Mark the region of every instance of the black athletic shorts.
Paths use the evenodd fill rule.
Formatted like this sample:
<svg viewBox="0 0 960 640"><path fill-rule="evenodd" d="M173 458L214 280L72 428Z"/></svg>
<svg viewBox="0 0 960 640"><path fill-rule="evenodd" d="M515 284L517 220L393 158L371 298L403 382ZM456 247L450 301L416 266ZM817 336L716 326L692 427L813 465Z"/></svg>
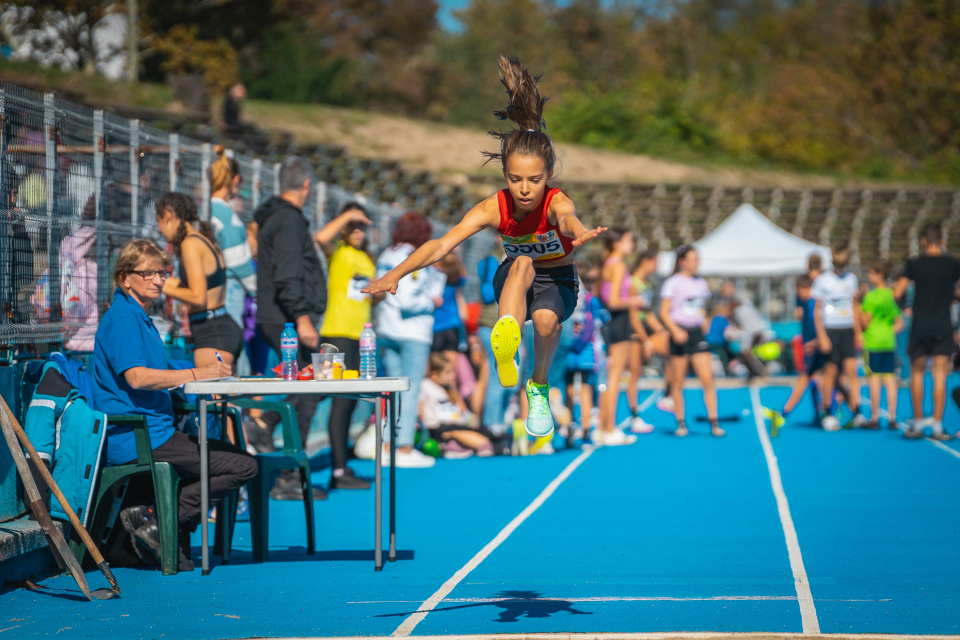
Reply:
<svg viewBox="0 0 960 640"><path fill-rule="evenodd" d="M460 332L459 328L453 328L434 333L430 352L459 351L460 345Z"/></svg>
<svg viewBox="0 0 960 640"><path fill-rule="evenodd" d="M630 320L630 310L609 311L612 319L601 327L601 334L607 346L609 346L630 340L634 332Z"/></svg>
<svg viewBox="0 0 960 640"><path fill-rule="evenodd" d="M682 327L688 334L688 339L685 343L681 344L676 343L671 334L670 347L670 354L673 356L687 356L710 351L708 342L706 342L702 327L697 326L692 328Z"/></svg>
<svg viewBox="0 0 960 640"><path fill-rule="evenodd" d="M952 333L941 336L919 336L911 334L909 340L907 352L911 361L921 358L939 356L952 356L957 352L958 348Z"/></svg>
<svg viewBox="0 0 960 640"><path fill-rule="evenodd" d="M234 362L239 357L244 345L243 330L230 315L222 315L211 319L190 322L190 329L193 339L194 349L207 348L212 348L224 353L230 353L234 358Z"/></svg>
<svg viewBox="0 0 960 640"><path fill-rule="evenodd" d="M564 378L566 386L571 386L575 384L577 372L581 375L581 384L592 387L596 387L597 383L597 373L591 369L585 370L569 369L565 371Z"/></svg>
<svg viewBox="0 0 960 640"><path fill-rule="evenodd" d="M827 361L827 356L819 351L814 351L814 353L804 357L804 372L807 376L811 376L823 369L823 368Z"/></svg>
<svg viewBox="0 0 960 640"><path fill-rule="evenodd" d="M826 362L832 363L840 367L844 360L858 357L857 351L854 344L854 328L827 328L826 333L832 345L832 349L830 353L826 354Z"/></svg>
<svg viewBox="0 0 960 640"><path fill-rule="evenodd" d="M573 264L549 268L539 267L534 263L535 275L533 283L527 293L527 317L523 320L530 320L534 311L544 309L554 312L560 322L567 320L575 310L579 289L579 281L577 269ZM493 283L496 301L499 303L502 290L514 260L507 257L500 265L495 275Z"/></svg>
<svg viewBox="0 0 960 640"><path fill-rule="evenodd" d="M884 351L880 352L869 352L869 369L871 374L893 374L895 367L895 353L892 351Z"/></svg>

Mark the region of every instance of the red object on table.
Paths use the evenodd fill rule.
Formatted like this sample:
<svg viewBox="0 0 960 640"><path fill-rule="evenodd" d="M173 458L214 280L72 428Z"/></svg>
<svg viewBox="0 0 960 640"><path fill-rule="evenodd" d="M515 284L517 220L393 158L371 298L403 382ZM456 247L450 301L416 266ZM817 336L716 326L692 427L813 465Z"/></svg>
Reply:
<svg viewBox="0 0 960 640"><path fill-rule="evenodd" d="M313 366L312 364L298 371L298 380L313 380L314 378ZM278 365L271 370L279 377L281 376L281 365Z"/></svg>

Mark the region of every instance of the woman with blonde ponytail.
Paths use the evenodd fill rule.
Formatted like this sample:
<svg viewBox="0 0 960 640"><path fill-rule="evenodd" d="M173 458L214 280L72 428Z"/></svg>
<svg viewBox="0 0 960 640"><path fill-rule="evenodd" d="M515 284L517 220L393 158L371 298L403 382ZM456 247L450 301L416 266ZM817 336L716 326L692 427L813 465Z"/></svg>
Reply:
<svg viewBox="0 0 960 640"><path fill-rule="evenodd" d="M222 145L216 145L213 150L218 159L210 167L211 197L211 224L226 265L227 277L224 304L229 314L238 325L243 325L243 313L246 294L256 297L256 277L253 264L253 256L247 240L245 225L228 203L239 190L241 180L238 162L227 155Z"/></svg>
<svg viewBox="0 0 960 640"><path fill-rule="evenodd" d="M538 77L533 77L517 58L500 57L501 81L508 91L509 103L505 109L493 112L497 118L514 122L518 128L488 132L500 142L500 152L484 152L488 159L500 161L507 188L475 206L443 238L427 241L395 268L364 289L364 293L397 292L398 281L406 275L437 262L471 236L485 229L499 231L506 256L493 279L499 318L491 331L491 344L501 385L510 389L518 384L518 370L514 359L521 340L520 324L531 319L535 330L533 372L525 387L530 409L525 427L530 436L543 437L553 434L554 424L548 402L549 388L547 376L560 341L561 323L571 315L576 305L579 284L574 255L575 249L596 238L605 228L587 229L576 216L574 202L558 189L548 187L548 180L553 177L556 155L552 141L545 132L542 114L546 98L539 97Z"/></svg>
<svg viewBox="0 0 960 640"><path fill-rule="evenodd" d="M243 333L239 324L228 315L224 303L227 273L223 257L219 250L213 230L209 223L199 219L196 203L186 195L169 191L156 201L156 216L158 229L172 246L180 264L178 277L168 278L164 284L162 292L169 297L188 304L190 327L194 343L194 362L199 367L218 361L217 353L225 364L233 366L243 347Z"/></svg>

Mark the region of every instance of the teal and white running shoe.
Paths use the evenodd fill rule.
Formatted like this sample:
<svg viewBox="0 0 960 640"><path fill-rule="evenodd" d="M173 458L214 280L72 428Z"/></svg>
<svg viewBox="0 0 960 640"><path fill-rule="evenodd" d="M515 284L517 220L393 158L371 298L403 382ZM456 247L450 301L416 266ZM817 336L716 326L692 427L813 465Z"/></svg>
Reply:
<svg viewBox="0 0 960 640"><path fill-rule="evenodd" d="M549 406L549 385L540 385L528 380L526 387L526 391L529 404L529 411L525 426L527 434L536 437L543 437L552 434L554 430L554 421Z"/></svg>

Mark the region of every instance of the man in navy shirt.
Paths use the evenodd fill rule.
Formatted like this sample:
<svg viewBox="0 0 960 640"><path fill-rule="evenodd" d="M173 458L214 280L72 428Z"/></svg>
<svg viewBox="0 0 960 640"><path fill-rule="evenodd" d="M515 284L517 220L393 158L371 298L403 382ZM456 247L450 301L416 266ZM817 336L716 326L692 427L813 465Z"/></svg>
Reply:
<svg viewBox="0 0 960 640"><path fill-rule="evenodd" d="M172 404L168 390L187 382L229 376L230 366L217 362L194 369L170 370L160 336L146 312L160 294L167 275L166 253L152 240L134 239L123 246L114 271L114 282L117 286L113 302L101 320L96 333L94 352L94 406L108 414L138 414L146 417L155 462L170 462L181 477L181 490L178 503L178 522L194 530L200 520L200 459L198 439L174 430ZM258 467L253 457L229 443L211 439L209 446L210 496L213 502L228 495L255 476ZM148 508L137 506L121 512L122 522L135 538L159 559L160 541L157 521ZM107 459L109 465L129 463L137 458L133 432L127 427L108 426ZM179 570L193 570L193 565L180 551Z"/></svg>

